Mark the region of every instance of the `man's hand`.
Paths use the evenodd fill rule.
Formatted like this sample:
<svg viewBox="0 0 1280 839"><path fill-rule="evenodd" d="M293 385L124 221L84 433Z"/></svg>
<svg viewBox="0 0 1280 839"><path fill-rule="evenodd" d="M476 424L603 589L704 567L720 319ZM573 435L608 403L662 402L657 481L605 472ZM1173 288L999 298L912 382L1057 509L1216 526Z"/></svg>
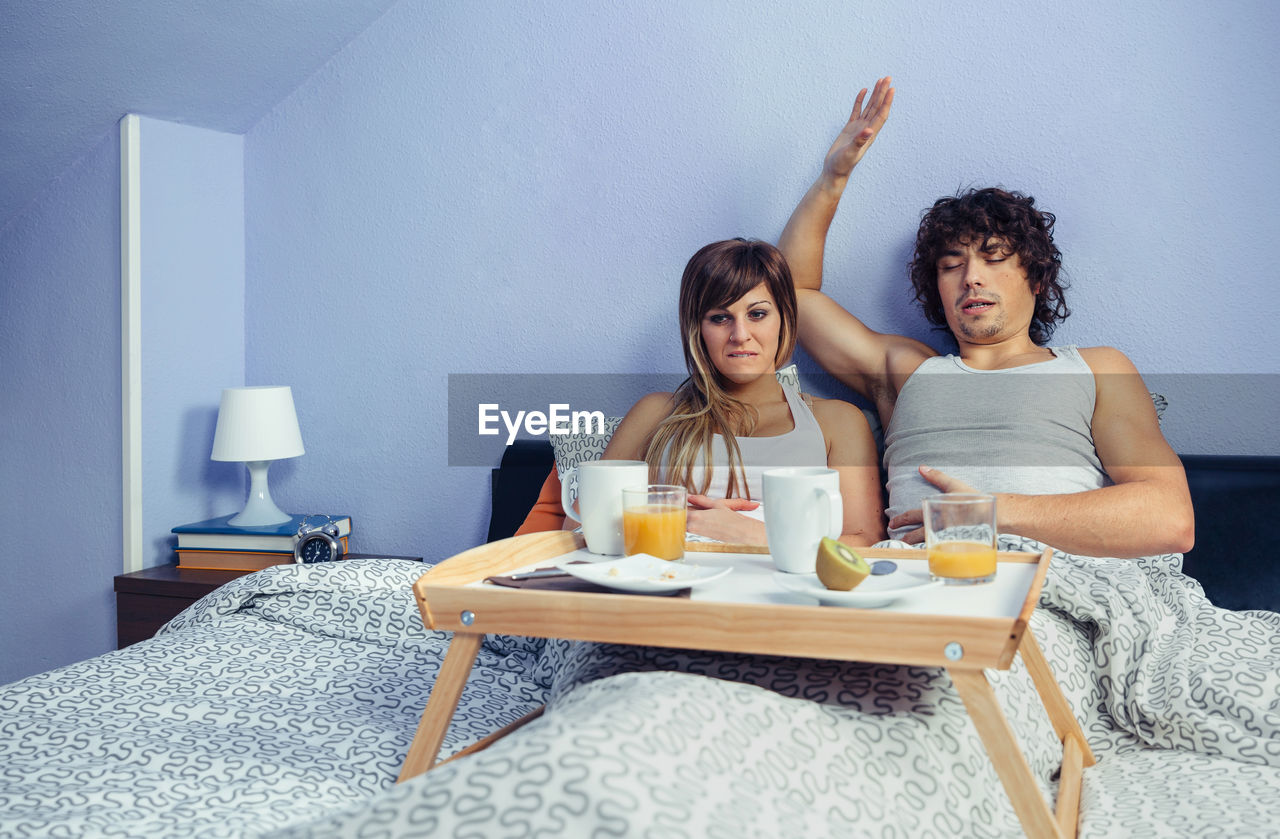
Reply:
<svg viewBox="0 0 1280 839"><path fill-rule="evenodd" d="M714 499L704 495L690 494L688 498L689 504L687 530L692 533L725 542L736 544L748 544L763 545L767 543L764 523L739 513L759 508L760 502L740 498Z"/></svg>
<svg viewBox="0 0 1280 839"><path fill-rule="evenodd" d="M793 212L779 239L778 246L787 260L796 288L820 290L822 282L823 257L827 233L853 169L863 156L887 120L894 94L889 76L877 81L864 109L863 104L868 97L865 87L857 94L850 118L827 152L820 175L809 188Z"/></svg>
<svg viewBox="0 0 1280 839"><path fill-rule="evenodd" d="M973 493L978 492L973 487L938 470L922 465L919 469L920 475L944 493ZM890 519L888 523L889 529L912 525L918 526L903 536L901 540L911 544L921 544L924 540L923 517L922 510L918 508L906 511Z"/></svg>
<svg viewBox="0 0 1280 839"><path fill-rule="evenodd" d="M870 146L888 117L894 96L891 77L884 77L877 81L864 109L863 104L867 94L865 87L858 93L849 120L832 145L824 161L824 174L835 179L846 179Z"/></svg>
<svg viewBox="0 0 1280 839"><path fill-rule="evenodd" d="M1194 515L1182 463L1162 436L1150 394L1132 362L1119 351L1108 347L1081 348L1080 353L1093 373L1096 396L1091 428L1095 449L1111 484L1100 488L1060 494L991 493L996 497L997 528L999 532L1032 538L1067 553L1098 557L1136 557L1189 551L1194 543ZM914 545L924 541L921 510L910 510L890 520L890 527L916 527L903 538ZM971 487L939 471L920 466L920 475L940 490L947 493L974 491Z"/></svg>

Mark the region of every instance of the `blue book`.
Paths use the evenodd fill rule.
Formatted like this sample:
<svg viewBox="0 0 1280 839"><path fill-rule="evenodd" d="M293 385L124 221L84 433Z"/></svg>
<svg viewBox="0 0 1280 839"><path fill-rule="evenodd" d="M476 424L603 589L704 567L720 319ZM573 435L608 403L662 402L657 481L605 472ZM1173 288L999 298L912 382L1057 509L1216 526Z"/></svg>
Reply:
<svg viewBox="0 0 1280 839"><path fill-rule="evenodd" d="M176 526L170 530L178 536L178 548L195 548L250 551L291 551L293 538L304 520L313 525L321 525L331 519L338 527L338 537L349 536L353 524L349 516L293 515L289 521L278 524L249 527L240 527L229 524L229 520L239 513L234 513L209 520Z"/></svg>

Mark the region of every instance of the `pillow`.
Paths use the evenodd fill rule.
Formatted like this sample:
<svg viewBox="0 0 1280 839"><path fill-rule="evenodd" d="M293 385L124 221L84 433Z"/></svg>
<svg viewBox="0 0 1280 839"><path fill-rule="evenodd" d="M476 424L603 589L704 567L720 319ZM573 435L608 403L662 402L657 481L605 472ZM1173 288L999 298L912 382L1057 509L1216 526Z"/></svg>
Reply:
<svg viewBox="0 0 1280 839"><path fill-rule="evenodd" d="M800 380L796 364L792 363L776 371L776 376L779 382L783 384L791 387L795 390L801 390Z"/></svg>
<svg viewBox="0 0 1280 839"><path fill-rule="evenodd" d="M1163 414L1168 406L1168 400L1162 395L1155 392L1148 392L1151 398L1157 415L1158 424L1162 426Z"/></svg>
<svg viewBox="0 0 1280 839"><path fill-rule="evenodd" d="M599 460L603 454L609 440L621 421L621 417L605 417L602 433L591 433L585 432L551 435L550 439L555 459L555 468L563 485L566 472L578 463ZM577 477L575 474L569 484L569 499L571 504L575 503L577 498Z"/></svg>
<svg viewBox="0 0 1280 839"><path fill-rule="evenodd" d="M557 471L562 480L567 470L581 462L597 460L602 456L610 438L621 421L621 417L605 417L602 433L583 432L567 434L558 434L550 436ZM572 494L576 497L576 488Z"/></svg>

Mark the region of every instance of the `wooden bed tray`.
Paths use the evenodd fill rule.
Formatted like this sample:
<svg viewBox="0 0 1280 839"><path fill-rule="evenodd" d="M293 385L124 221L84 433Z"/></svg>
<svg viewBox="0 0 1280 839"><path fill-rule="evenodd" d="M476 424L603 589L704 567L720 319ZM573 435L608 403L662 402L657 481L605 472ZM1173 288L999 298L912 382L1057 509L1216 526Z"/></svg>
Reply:
<svg viewBox="0 0 1280 839"><path fill-rule="evenodd" d="M433 766L484 635L494 633L589 641L939 667L947 669L1029 838L1071 839L1076 833L1082 770L1095 762L1081 729L1028 627L1052 554L1001 552L997 561L1008 564L1021 599L1017 613L948 615L886 609L864 609L602 593L521 589L482 584L486 577L527 569L584 548L582 536L560 530L515 537L477 547L439 563L414 584L414 593L426 626L455 633L400 774L401 782ZM988 668L1007 670L1019 651L1064 750L1056 813L1041 795L1024 756L983 671ZM688 543L687 552L758 555L766 552L757 547ZM923 559L923 550L864 549L866 558ZM486 739L485 744L515 728L514 724Z"/></svg>

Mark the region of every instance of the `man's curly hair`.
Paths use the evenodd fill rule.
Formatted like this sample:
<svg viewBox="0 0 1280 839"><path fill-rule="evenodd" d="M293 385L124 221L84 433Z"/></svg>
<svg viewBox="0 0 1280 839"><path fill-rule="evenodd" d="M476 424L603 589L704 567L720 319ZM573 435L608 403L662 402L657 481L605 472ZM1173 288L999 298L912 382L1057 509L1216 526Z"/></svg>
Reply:
<svg viewBox="0 0 1280 839"><path fill-rule="evenodd" d="M991 248L993 239L1003 240L1008 253L1016 253L1020 264L1026 271L1030 288L1036 295L1036 305L1029 331L1030 338L1038 345L1046 345L1057 325L1071 314L1063 298L1067 284L1060 277L1061 253L1053 242L1052 230L1056 219L1052 213L1035 209L1033 197L996 188L971 189L956 196L940 198L922 217L910 266L910 275L915 295L927 319L936 326L946 327L947 323L938 287L938 261L946 250L958 244L978 243L982 249Z"/></svg>

